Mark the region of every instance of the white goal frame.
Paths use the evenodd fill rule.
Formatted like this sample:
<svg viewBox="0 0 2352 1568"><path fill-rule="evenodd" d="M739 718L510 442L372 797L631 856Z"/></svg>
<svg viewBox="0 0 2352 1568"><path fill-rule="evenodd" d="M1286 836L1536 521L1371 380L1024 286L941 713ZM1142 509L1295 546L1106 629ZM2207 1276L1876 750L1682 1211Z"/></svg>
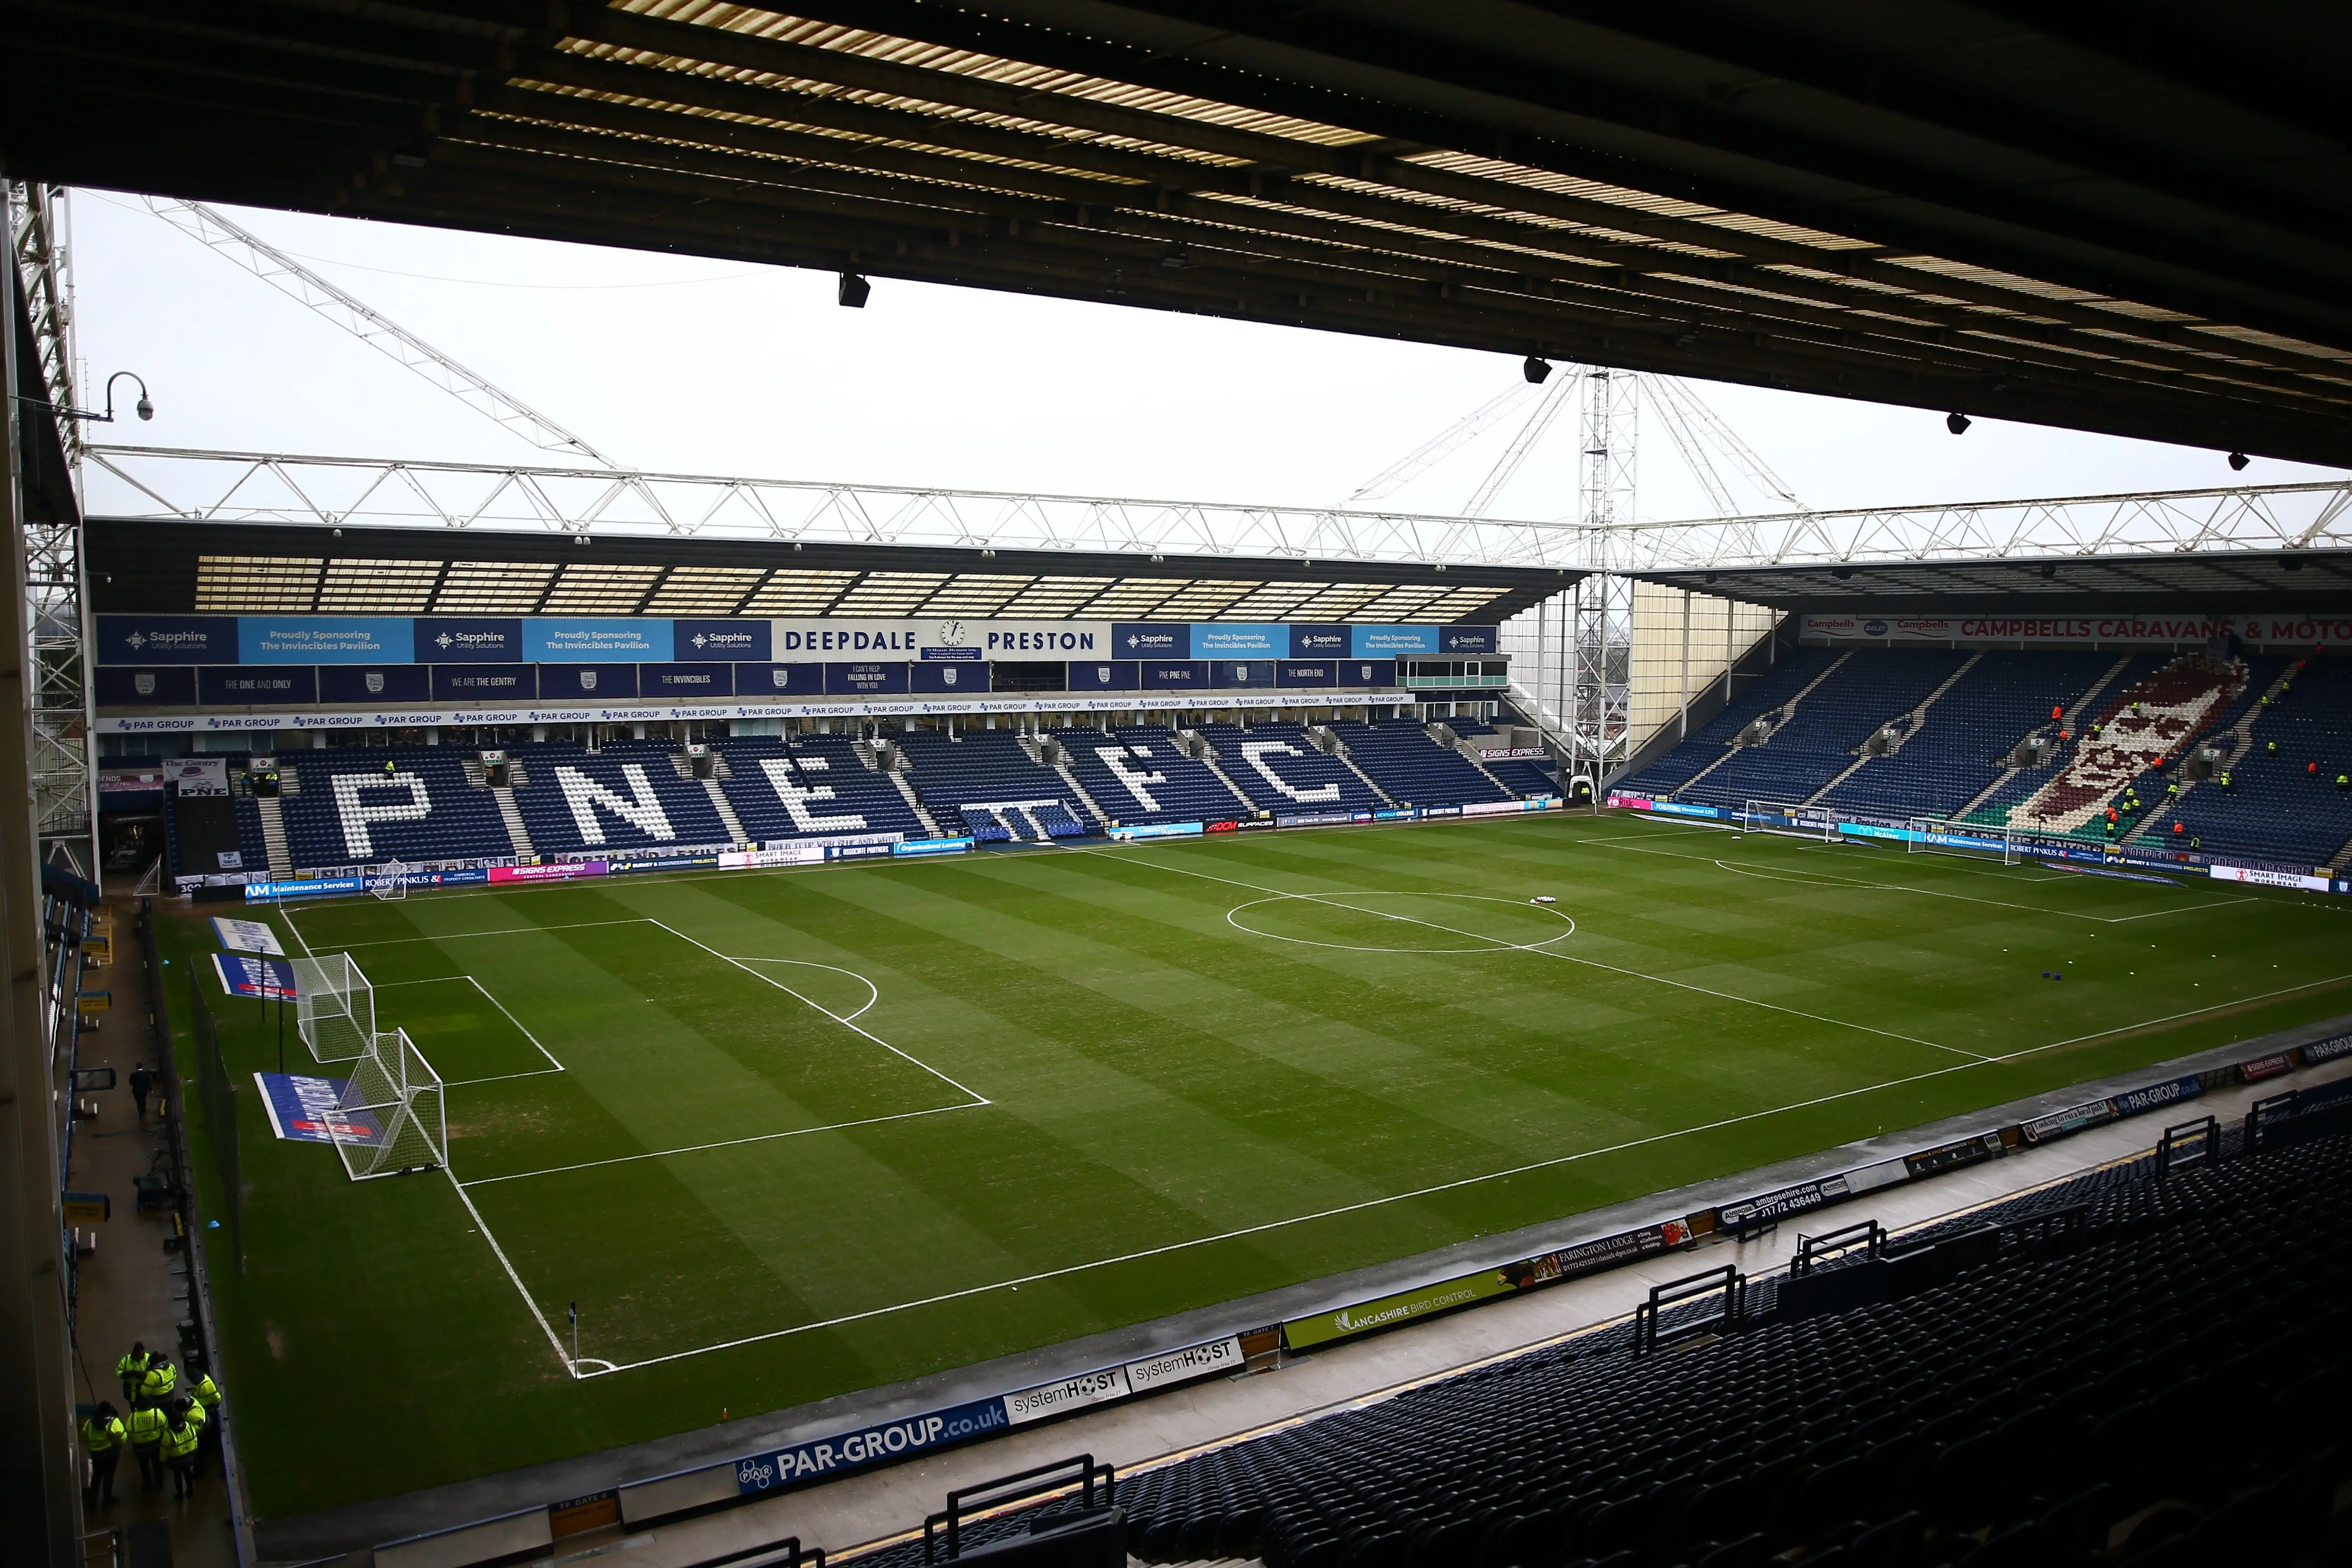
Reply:
<svg viewBox="0 0 2352 1568"><path fill-rule="evenodd" d="M375 1037L369 1050L353 1063L353 1072L326 1125L352 1182L446 1167L448 1163L444 1084L435 1070L402 1028ZM353 1122L362 1119L373 1122L377 1135L365 1141L353 1133Z"/></svg>
<svg viewBox="0 0 2352 1568"><path fill-rule="evenodd" d="M380 900L405 900L408 874L411 868L397 858L379 867L375 875L366 879L369 892Z"/></svg>
<svg viewBox="0 0 2352 1568"><path fill-rule="evenodd" d="M347 952L293 958L299 1036L320 1063L357 1060L368 1054L376 1039L374 1001L371 984Z"/></svg>
<svg viewBox="0 0 2352 1568"><path fill-rule="evenodd" d="M1771 834L1831 843L1843 842L1837 827L1837 814L1832 808L1768 800L1747 799L1734 821L1742 832Z"/></svg>
<svg viewBox="0 0 2352 1568"><path fill-rule="evenodd" d="M2002 864L2013 866L2021 863L2017 831L2011 826L1953 821L1944 816L1913 816L1906 824L1907 850L1912 853L1941 854L1970 858L1997 859Z"/></svg>

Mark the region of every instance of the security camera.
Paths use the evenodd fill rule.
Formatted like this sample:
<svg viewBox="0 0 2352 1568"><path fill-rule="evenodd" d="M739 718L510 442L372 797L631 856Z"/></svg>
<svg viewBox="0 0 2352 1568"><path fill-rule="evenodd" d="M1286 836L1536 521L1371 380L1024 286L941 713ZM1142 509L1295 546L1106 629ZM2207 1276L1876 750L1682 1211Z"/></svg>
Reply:
<svg viewBox="0 0 2352 1568"><path fill-rule="evenodd" d="M154 407L149 397L142 393L135 406L135 413L142 421L150 421L153 418Z"/></svg>
<svg viewBox="0 0 2352 1568"><path fill-rule="evenodd" d="M1948 415L1946 424L1948 431L1955 436L1963 435L1969 427L1972 421L1964 414L1956 411Z"/></svg>

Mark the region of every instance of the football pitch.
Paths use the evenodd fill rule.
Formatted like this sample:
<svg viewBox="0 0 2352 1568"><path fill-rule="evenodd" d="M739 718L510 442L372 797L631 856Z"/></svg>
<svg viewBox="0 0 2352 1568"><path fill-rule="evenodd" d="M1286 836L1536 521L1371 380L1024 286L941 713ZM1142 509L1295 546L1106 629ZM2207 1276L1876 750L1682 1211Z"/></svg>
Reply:
<svg viewBox="0 0 2352 1568"><path fill-rule="evenodd" d="M1550 815L1437 827L1333 830L432 893L272 910L289 952L350 952L376 986L379 1029L404 1028L447 1084L448 1172L352 1184L331 1148L274 1140L251 1077L278 1064L276 1010L219 995L203 909L159 920L183 1073L193 1072L187 976L205 986L237 1094L246 1268L215 1242L213 1280L256 1510L285 1516L638 1440L895 1381L1507 1230L2352 1009L2352 924L2334 901L2189 879L2163 884L1631 819ZM208 1127L189 1094L202 1198L219 1214ZM314 1066L288 1025L289 1070L341 1075Z"/></svg>

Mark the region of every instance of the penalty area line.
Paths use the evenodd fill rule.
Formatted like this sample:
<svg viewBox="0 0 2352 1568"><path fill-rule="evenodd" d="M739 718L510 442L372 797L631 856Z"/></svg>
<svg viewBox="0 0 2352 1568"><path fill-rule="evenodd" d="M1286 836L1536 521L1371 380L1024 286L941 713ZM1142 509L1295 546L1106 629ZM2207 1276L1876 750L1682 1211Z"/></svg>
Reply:
<svg viewBox="0 0 2352 1568"><path fill-rule="evenodd" d="M875 1125L961 1110L984 1108L992 1102L982 1100L970 1100L950 1105L678 1147L636 1153L460 1182L460 1187L477 1187L612 1165L646 1161Z"/></svg>

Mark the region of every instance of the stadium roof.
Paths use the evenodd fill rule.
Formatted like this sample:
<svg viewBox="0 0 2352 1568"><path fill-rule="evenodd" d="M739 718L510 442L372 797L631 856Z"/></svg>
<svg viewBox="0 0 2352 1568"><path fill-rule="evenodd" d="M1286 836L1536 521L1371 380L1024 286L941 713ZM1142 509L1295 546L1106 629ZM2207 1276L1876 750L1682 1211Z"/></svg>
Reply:
<svg viewBox="0 0 2352 1568"><path fill-rule="evenodd" d="M91 519L88 528L92 608L100 613L254 613L897 617L921 615L987 618L1405 624L1499 623L1582 575L1551 569L980 549L605 535L316 527Z"/></svg>
<svg viewBox="0 0 2352 1568"><path fill-rule="evenodd" d="M807 0L791 12L699 0L4 0L7 20L0 151L11 176L956 283L1552 356L2341 464L2352 450L2352 165L2334 67L2352 47L2352 12L2278 0L2042 5L2019 0L1602 5L1600 0L1255 5L1216 0L991 0L985 11L932 0Z"/></svg>
<svg viewBox="0 0 2352 1568"><path fill-rule="evenodd" d="M1985 614L2021 615L2076 613L2088 605L2116 613L2352 611L2352 550L2087 556L2061 560L1931 560L1639 573L1643 581L1772 606L1791 613Z"/></svg>

